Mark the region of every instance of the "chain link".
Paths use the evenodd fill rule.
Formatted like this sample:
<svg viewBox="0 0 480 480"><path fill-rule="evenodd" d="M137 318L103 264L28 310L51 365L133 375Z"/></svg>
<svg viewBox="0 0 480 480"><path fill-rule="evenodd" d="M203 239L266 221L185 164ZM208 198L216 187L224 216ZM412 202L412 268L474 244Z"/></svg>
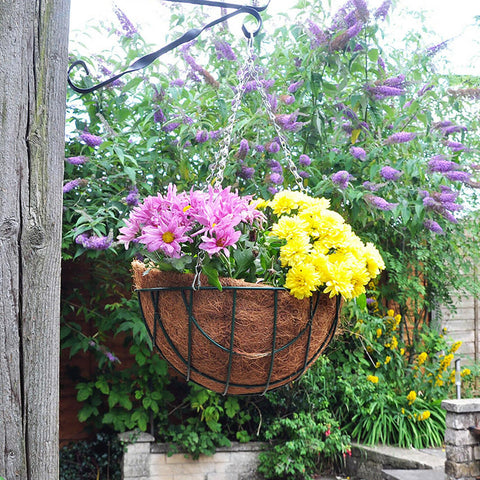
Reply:
<svg viewBox="0 0 480 480"><path fill-rule="evenodd" d="M284 153L288 168L300 190L304 190L304 186L302 177L299 174L296 166L292 159L292 155L286 139L277 121L272 104L268 99L266 91L259 78L258 71L254 71L254 79L261 96L265 108L270 120L274 127Z"/></svg>
<svg viewBox="0 0 480 480"><path fill-rule="evenodd" d="M219 148L215 155L215 159L210 168L211 170L207 180L207 185L214 183L214 188L221 188L225 169L227 164L232 137L232 134L236 119L237 113L240 107L242 98L244 94L246 83L248 78L253 76L254 68L253 37L248 38L248 47L249 51L247 63L241 68L240 73L239 84L235 95L232 102L232 112L228 119L226 128L223 130Z"/></svg>

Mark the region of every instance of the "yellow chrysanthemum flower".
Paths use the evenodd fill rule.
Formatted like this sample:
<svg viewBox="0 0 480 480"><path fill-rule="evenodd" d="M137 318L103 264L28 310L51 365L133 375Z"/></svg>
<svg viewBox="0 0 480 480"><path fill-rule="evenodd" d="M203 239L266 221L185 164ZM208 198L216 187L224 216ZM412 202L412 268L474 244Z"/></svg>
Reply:
<svg viewBox="0 0 480 480"><path fill-rule="evenodd" d="M353 298L353 287L351 281L351 272L348 267L348 264L340 263L333 263L329 262L328 268L329 278L326 280L324 292L329 294L330 297L341 294L345 300Z"/></svg>
<svg viewBox="0 0 480 480"><path fill-rule="evenodd" d="M409 405L413 404L415 401L417 397L417 396L416 392L412 390L413 391L410 391L406 398L408 399Z"/></svg>
<svg viewBox="0 0 480 480"><path fill-rule="evenodd" d="M368 377L367 375L367 381L369 381L375 384L379 382L379 378L378 377L373 375L369 375Z"/></svg>
<svg viewBox="0 0 480 480"><path fill-rule="evenodd" d="M287 272L285 284L285 288L289 289L291 294L298 299L301 299L312 296L312 292L316 290L320 283L320 278L313 265L307 263L303 264L299 264L295 265Z"/></svg>
<svg viewBox="0 0 480 480"><path fill-rule="evenodd" d="M299 235L294 238L290 238L285 245L280 248L280 259L282 267L288 266L292 267L298 265L308 262L308 259L311 248L308 238L303 235Z"/></svg>
<svg viewBox="0 0 480 480"><path fill-rule="evenodd" d="M308 232L308 224L297 216L282 216L272 227L271 234L281 239L289 239L296 238L300 236L305 238L309 242Z"/></svg>

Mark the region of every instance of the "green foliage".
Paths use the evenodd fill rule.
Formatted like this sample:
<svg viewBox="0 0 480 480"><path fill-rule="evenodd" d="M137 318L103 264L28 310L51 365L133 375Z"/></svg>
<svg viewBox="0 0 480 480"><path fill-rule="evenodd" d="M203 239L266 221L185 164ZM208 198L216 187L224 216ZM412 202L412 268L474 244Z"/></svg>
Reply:
<svg viewBox="0 0 480 480"><path fill-rule="evenodd" d="M111 480L119 480L122 478L121 465L121 461L123 454L123 448L121 442L117 439L115 435L104 433L97 433L94 440L77 441L66 446L60 449L60 480L96 480L100 479Z"/></svg>
<svg viewBox="0 0 480 480"><path fill-rule="evenodd" d="M442 445L445 428L445 413L441 406L441 401L452 393L455 380L451 362L461 342L449 343L444 335L423 324L416 343L407 345L401 338L401 316L390 309L385 316L380 316L378 311L366 312L337 340L330 354L331 364L335 371L330 374L336 378L328 384L333 385L329 394L343 407L339 411L339 419L354 439L371 445L381 443L403 447L425 448ZM464 369L462 375L467 382L473 377L470 369Z"/></svg>
<svg viewBox="0 0 480 480"><path fill-rule="evenodd" d="M278 121L292 121L284 131L296 168L303 173L307 193L329 198L333 209L340 212L365 241L372 241L381 251L388 268L378 287L380 300L399 306L400 322L393 315L365 310L366 298L347 307L350 325L330 350L330 359L317 363L301 380L262 399L227 399L198 388L173 389L165 363L149 350L151 345L134 299L124 290L129 278L128 266L134 253L120 248L114 240L135 203L131 198L164 193L167 184L174 181L180 190L203 187L219 145L218 134L229 122L239 66L246 58L245 42L239 43L228 29L217 30L179 51L170 66L157 62L141 75L125 77L119 85L82 97L69 90L66 157L86 156L84 164L65 163L65 181L76 181L76 186L64 194L63 257L74 264L81 258L94 272L92 279L64 296L62 343L72 357L88 351L94 354L98 367L90 379L76 375L82 420L97 426L107 425L119 431L136 427L144 430L153 421L161 438L173 442L196 458L231 440L269 439L275 452L262 457L262 469L272 478L308 478L320 467L320 459L339 466L349 448L348 435L368 443L385 442L405 446L439 445L445 422L438 402L451 392L451 347L439 333L426 327L426 313L441 304L450 306L458 292L479 293L471 273L478 260L478 210L475 149L478 139L478 107L466 91L480 87L479 78L438 74L435 55L422 43L422 36L410 34L401 46L384 45L383 32L388 26L371 14L356 37L343 42L345 31L333 28L321 1L301 0L298 19L254 40L257 61ZM258 90L246 91L235 124L224 182L243 193L269 198L275 188L271 173L282 173L283 187L294 186L293 176L282 152L267 151L277 134L266 113ZM119 54L101 53L94 60L111 70L118 70L148 50L139 34L130 39L121 36ZM427 165L438 154L455 163L455 170L471 174L470 181L453 180ZM120 364L107 339L120 332L136 362L132 366ZM197 23L175 7L172 14L171 38L176 38L188 24ZM216 57L215 41L230 42L239 62ZM401 77L401 94L382 98L373 91ZM90 147L80 136L85 129L103 139L100 145ZM417 135L405 143L390 143L389 136L400 131ZM385 165L402 172L397 181L383 178L381 172ZM345 187L331 180L340 170L352 175ZM436 221L445 234L436 234L425 227L425 220ZM241 139L249 141L250 150L242 160L238 154ZM448 134L438 125L444 120L462 128ZM389 203L389 209L377 208L372 194ZM366 157L354 157L351 147L363 147ZM248 265L251 259L236 256L237 265ZM300 163L301 153L313 159L310 165ZM472 380L476 372L463 371L464 381ZM462 143L465 148L453 150L450 141ZM263 258L262 268L268 273L269 261ZM417 396L412 403L406 397L413 391ZM206 141L196 134L203 131L209 134ZM429 206L427 198L434 198L437 203Z"/></svg>

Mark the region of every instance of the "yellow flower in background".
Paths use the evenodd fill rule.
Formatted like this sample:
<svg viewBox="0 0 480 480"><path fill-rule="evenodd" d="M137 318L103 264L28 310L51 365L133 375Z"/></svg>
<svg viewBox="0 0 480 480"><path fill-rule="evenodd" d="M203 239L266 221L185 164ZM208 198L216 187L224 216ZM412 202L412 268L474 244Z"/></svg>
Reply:
<svg viewBox="0 0 480 480"><path fill-rule="evenodd" d="M385 363L386 366L391 360L391 356L387 356L384 363Z"/></svg>
<svg viewBox="0 0 480 480"><path fill-rule="evenodd" d="M391 350L395 350L398 346L398 341L396 337L394 336L392 336L391 346Z"/></svg>
<svg viewBox="0 0 480 480"><path fill-rule="evenodd" d="M417 361L418 365L422 365L426 360L428 356L429 355L425 352L421 352L423 353L420 353L417 359Z"/></svg>
<svg viewBox="0 0 480 480"><path fill-rule="evenodd" d="M400 350L400 354L402 357L405 353L405 350L406 349L402 348Z"/></svg>
<svg viewBox="0 0 480 480"><path fill-rule="evenodd" d="M369 375L368 377L367 375L367 381L369 381L375 384L378 383L379 379L378 377L373 375Z"/></svg>
<svg viewBox="0 0 480 480"><path fill-rule="evenodd" d="M403 407L401 410L402 415L403 414L405 414L405 410Z"/></svg>
<svg viewBox="0 0 480 480"><path fill-rule="evenodd" d="M462 378L471 374L471 370L468 368L466 368L461 371L461 376Z"/></svg>
<svg viewBox="0 0 480 480"><path fill-rule="evenodd" d="M394 317L395 313L393 309L389 309L387 312L387 315L390 317Z"/></svg>
<svg viewBox="0 0 480 480"><path fill-rule="evenodd" d="M400 314L396 314L398 315L394 315L396 316L394 317L396 325L400 324L402 317Z"/></svg>
<svg viewBox="0 0 480 480"><path fill-rule="evenodd" d="M450 348L450 353L454 353L459 349L462 344L462 341L456 341Z"/></svg>
<svg viewBox="0 0 480 480"><path fill-rule="evenodd" d="M381 363L377 361L375 367L376 368L380 368L382 364Z"/></svg>
<svg viewBox="0 0 480 480"><path fill-rule="evenodd" d="M378 328L376 331L376 335L378 339L382 334L382 329Z"/></svg>
<svg viewBox="0 0 480 480"><path fill-rule="evenodd" d="M427 410L423 412L417 416L418 421L423 421L428 419L429 417L430 419L431 412Z"/></svg>
<svg viewBox="0 0 480 480"><path fill-rule="evenodd" d="M455 370L452 370L450 373L449 377L449 381L454 384L456 380L456 375Z"/></svg>
<svg viewBox="0 0 480 480"><path fill-rule="evenodd" d="M451 353L445 356L444 356L440 364L439 371L439 375L441 375L441 373L447 370L447 369L450 365L454 357L455 356Z"/></svg>
<svg viewBox="0 0 480 480"><path fill-rule="evenodd" d="M440 377L437 377L435 384L435 386L443 386L444 382L442 378L442 377L438 376Z"/></svg>
<svg viewBox="0 0 480 480"><path fill-rule="evenodd" d="M413 391L410 391L406 398L408 399L409 405L413 404L415 401L417 397L417 396L416 392L412 390Z"/></svg>

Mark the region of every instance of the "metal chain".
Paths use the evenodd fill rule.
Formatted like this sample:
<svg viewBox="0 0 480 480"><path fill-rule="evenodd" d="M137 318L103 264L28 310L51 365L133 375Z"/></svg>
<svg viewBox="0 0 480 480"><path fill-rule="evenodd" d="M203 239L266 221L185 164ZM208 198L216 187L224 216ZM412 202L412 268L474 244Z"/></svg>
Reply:
<svg viewBox="0 0 480 480"><path fill-rule="evenodd" d="M261 83L258 75L258 71L254 71L254 79L261 96L265 108L270 120L274 127L284 153L288 168L300 190L304 190L304 186L302 177L299 174L296 166L292 159L292 155L286 139L276 119L273 107L267 96L266 90Z"/></svg>
<svg viewBox="0 0 480 480"><path fill-rule="evenodd" d="M215 180L214 187L221 188L224 176L224 172L227 164L231 142L233 129L235 124L237 113L240 107L242 98L244 94L246 82L248 78L253 76L254 69L253 36L248 39L249 54L247 62L240 72L239 84L235 95L232 102L232 112L228 119L226 128L223 131L220 143L220 147L215 155L215 160L210 167L211 171L207 179L207 184L212 184Z"/></svg>

